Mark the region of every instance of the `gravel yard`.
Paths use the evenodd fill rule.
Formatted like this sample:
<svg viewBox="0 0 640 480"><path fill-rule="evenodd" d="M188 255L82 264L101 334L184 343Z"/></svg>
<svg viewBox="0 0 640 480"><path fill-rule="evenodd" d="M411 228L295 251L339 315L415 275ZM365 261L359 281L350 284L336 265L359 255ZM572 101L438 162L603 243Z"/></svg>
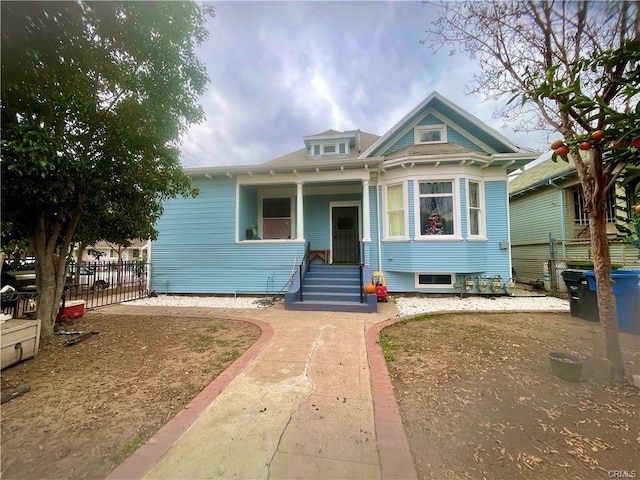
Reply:
<svg viewBox="0 0 640 480"><path fill-rule="evenodd" d="M516 292L515 296L488 297L482 296L473 296L462 298L454 295L450 296L410 295L396 297L400 316L414 315L420 313L450 311L569 311L569 301L529 291L522 290ZM177 306L240 309L264 308L269 305L264 298L248 297L200 296L161 295L134 301L128 305L153 306Z"/></svg>

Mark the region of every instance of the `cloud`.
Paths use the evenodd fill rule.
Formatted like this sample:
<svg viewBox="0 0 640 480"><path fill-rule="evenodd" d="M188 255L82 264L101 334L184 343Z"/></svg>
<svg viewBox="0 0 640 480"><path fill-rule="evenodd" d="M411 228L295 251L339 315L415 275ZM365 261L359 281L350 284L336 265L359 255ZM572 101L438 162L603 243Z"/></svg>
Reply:
<svg viewBox="0 0 640 480"><path fill-rule="evenodd" d="M302 136L317 133L330 128L341 130L358 128L381 136L431 92L438 91L518 144L527 146L535 144L533 135L514 134L504 129L501 121L492 119L496 104L464 95L465 86L471 79L472 62L462 57L451 57L441 52L433 56L419 41L430 17L430 7L418 2L223 2L216 5L216 16L208 22L210 37L198 50L200 58L205 62L211 83L201 102L207 116L206 122L192 127L182 143L183 163L188 166L257 164L303 147Z"/></svg>

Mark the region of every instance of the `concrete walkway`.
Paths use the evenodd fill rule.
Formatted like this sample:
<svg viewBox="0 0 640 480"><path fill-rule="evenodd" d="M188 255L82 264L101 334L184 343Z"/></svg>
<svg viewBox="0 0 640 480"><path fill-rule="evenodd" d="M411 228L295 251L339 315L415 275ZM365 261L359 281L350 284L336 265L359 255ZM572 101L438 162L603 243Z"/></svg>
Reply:
<svg viewBox="0 0 640 480"><path fill-rule="evenodd" d="M398 314L395 305L380 304L377 314L285 311L281 304L261 310L224 310L169 307L156 308L121 305L99 309L99 313L131 313L186 316L193 315L219 316L251 321L259 325L263 332L262 338L151 439L110 475L108 479L198 479L209 478L232 479L342 479L417 478L382 355L376 343L378 329Z"/></svg>

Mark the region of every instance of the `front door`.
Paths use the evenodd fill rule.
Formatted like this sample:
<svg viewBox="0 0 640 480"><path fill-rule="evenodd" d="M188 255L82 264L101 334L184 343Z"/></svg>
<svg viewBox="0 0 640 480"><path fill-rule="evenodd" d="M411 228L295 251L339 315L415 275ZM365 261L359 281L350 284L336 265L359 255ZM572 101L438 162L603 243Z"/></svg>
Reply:
<svg viewBox="0 0 640 480"><path fill-rule="evenodd" d="M358 263L358 250L359 246L358 227L358 206L345 206L343 207L332 207L332 255L333 263L338 263L353 264Z"/></svg>

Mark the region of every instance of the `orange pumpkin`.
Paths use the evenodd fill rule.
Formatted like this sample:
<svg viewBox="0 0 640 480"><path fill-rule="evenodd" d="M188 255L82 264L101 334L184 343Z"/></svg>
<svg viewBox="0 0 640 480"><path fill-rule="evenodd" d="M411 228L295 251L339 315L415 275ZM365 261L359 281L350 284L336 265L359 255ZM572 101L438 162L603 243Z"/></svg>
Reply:
<svg viewBox="0 0 640 480"><path fill-rule="evenodd" d="M370 283L365 286L365 292L368 294L373 294L376 292L375 285L372 283Z"/></svg>

